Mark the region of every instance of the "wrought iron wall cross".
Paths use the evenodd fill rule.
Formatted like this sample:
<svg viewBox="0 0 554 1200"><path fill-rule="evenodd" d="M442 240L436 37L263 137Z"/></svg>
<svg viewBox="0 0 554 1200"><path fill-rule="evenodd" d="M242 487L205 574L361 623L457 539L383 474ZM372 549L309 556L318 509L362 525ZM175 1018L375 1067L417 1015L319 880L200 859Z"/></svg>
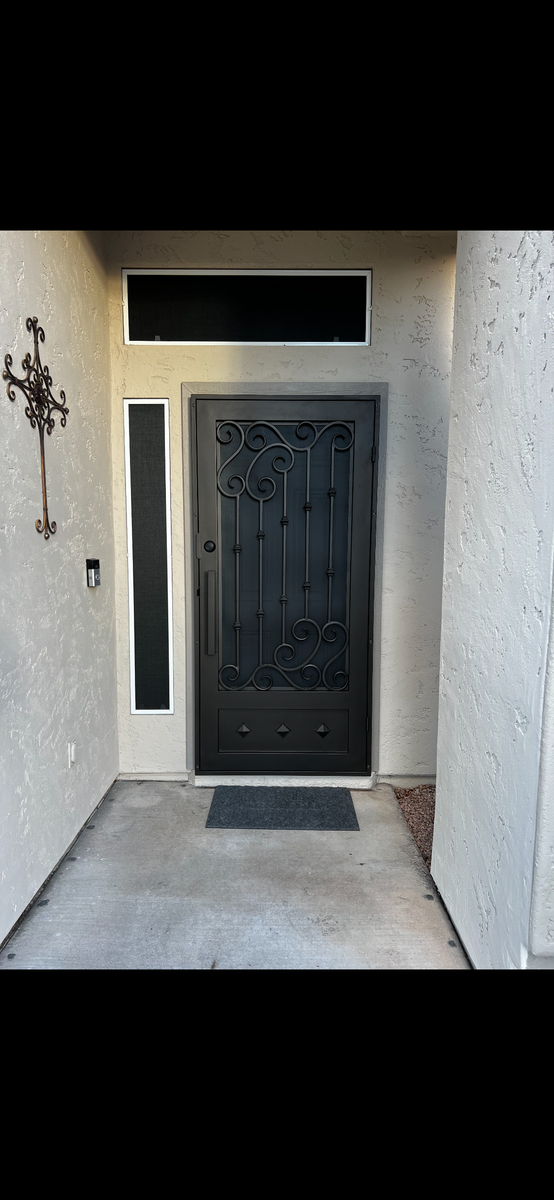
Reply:
<svg viewBox="0 0 554 1200"><path fill-rule="evenodd" d="M51 391L52 379L47 366L41 366L38 341L45 342L44 330L39 326L37 317L27 317L26 328L34 333L34 359L28 351L21 363L26 373L23 379L17 379L10 370L13 361L9 352L5 357L5 368L3 378L8 380L7 392L10 399L15 402L16 394L12 387L18 387L24 394L28 402L25 412L33 428L39 428L43 501L43 520L37 519L35 528L47 539L56 532L57 527L56 522L49 520L47 499L44 442L44 430L50 435L56 423L51 413L55 410L62 413L60 423L65 428L67 415L69 411L65 404L66 397L64 391L60 390L61 404L53 397Z"/></svg>

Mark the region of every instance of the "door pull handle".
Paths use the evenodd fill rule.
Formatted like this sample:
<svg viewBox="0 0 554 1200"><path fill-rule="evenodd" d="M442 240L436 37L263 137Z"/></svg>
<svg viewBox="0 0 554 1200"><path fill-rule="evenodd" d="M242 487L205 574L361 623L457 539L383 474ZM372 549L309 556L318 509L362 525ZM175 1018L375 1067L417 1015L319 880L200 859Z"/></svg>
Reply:
<svg viewBox="0 0 554 1200"><path fill-rule="evenodd" d="M206 573L207 577L207 655L214 655L216 652L216 570L211 570Z"/></svg>

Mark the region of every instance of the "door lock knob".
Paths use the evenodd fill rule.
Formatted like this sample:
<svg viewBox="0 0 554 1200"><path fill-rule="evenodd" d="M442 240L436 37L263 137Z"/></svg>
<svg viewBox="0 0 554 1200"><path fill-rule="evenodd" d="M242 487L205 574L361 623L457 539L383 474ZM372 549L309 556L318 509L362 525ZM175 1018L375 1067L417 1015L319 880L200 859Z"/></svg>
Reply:
<svg viewBox="0 0 554 1200"><path fill-rule="evenodd" d="M211 553L216 549L216 543L210 540L204 543L204 551Z"/></svg>

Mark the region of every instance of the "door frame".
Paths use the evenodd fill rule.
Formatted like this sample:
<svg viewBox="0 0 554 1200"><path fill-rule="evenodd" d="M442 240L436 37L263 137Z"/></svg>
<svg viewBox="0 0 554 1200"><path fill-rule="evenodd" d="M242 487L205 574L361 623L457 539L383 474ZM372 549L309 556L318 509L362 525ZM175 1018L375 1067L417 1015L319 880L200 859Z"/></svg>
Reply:
<svg viewBox="0 0 554 1200"><path fill-rule="evenodd" d="M378 765L383 545L388 383L257 383L238 381L234 383L187 382L181 384L182 402L184 539L186 669L186 769L192 773L196 772L196 697L198 666L195 642L195 616L196 594L195 574L196 486L196 450L193 433L193 400L196 395L226 398L239 397L263 397L275 399L294 397L309 399L309 397L375 399L377 408L375 438L376 452L373 497L372 537L374 558L370 607L373 611L373 633L369 640L368 677L369 681L371 773L377 772Z"/></svg>

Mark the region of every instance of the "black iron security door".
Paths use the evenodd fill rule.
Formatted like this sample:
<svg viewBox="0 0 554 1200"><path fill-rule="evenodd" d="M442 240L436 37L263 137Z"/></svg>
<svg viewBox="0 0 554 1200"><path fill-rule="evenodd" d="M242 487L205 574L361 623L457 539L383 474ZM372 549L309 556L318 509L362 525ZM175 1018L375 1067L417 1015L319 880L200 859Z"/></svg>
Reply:
<svg viewBox="0 0 554 1200"><path fill-rule="evenodd" d="M375 507L375 444L377 399L222 399L196 396L191 399L196 458L194 464L196 558L197 770L210 773L357 774L370 770L370 667Z"/></svg>

